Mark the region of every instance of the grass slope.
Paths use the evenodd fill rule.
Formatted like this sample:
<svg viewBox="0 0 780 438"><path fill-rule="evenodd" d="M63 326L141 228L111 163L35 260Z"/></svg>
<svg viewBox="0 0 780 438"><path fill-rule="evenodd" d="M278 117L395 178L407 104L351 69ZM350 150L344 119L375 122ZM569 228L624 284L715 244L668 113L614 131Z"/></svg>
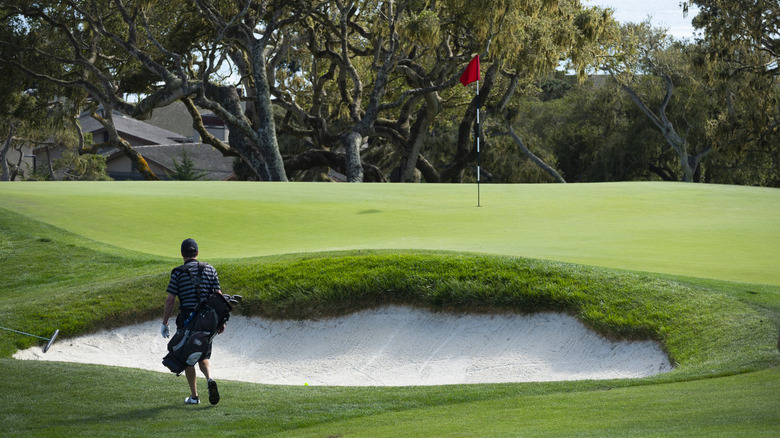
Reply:
<svg viewBox="0 0 780 438"><path fill-rule="evenodd" d="M68 364L22 362L6 359L14 350L39 342L33 338L2 332L0 340L0 363L10 378L0 380L0 419L11 436L163 436L208 432L215 435L324 436L514 436L519 435L770 436L780 422L778 355L774 345L780 320L780 288L760 262L777 232L766 228L778 223L771 214L744 227L742 213L729 213L739 219L718 219L724 234L703 245L710 251L702 265L663 270L653 242L634 249L633 262L658 267L664 275L600 268L513 256L440 251L444 248L475 250L467 240L436 241L464 224L462 217L488 210L452 208L451 214L429 216L431 237L415 231L425 203L421 193L406 193L420 205L410 212L393 206L400 198L376 188L354 189L336 185L285 185L153 184L128 198L125 184L52 184L50 193L29 183L0 186L0 259L0 325L47 336L55 328L62 329L62 339L101 328L159 317L168 272L179 260L162 256L177 248L183 234L198 237L202 248L214 248L220 259L215 260L225 290L246 296L242 313L280 318L323 317L388 303L413 305L449 311L520 312L554 310L572 313L603 335L618 338L652 338L661 341L679 368L671 373L647 379L600 382L566 382L414 388L302 388L223 382L224 401L216 407L200 406L192 416L176 401L186 395L184 378L136 370ZM591 211L590 225L604 221L615 227L621 206L638 197L660 202L643 214L659 219L675 197L692 194L687 185L625 185L572 186L576 195L545 192L548 201L591 196L579 206L595 201L594 192L624 195ZM311 252L312 241L334 250L339 238L351 239L344 229L357 230L372 246L413 234L437 251L387 249ZM760 204L777 198L776 191L746 190L737 196L751 212L773 210ZM732 200L731 187L705 188L693 207ZM435 185L427 206L440 208L453 189ZM225 240L205 243L198 232L222 224ZM552 232L543 234L551 248L566 246L570 231ZM725 275L714 261L737 253L742 255ZM637 219L636 205L623 212L638 231L653 221ZM531 241L525 231L504 232L504 239L513 244ZM357 219L351 223L339 209L322 209L330 196ZM296 254L263 256L269 241ZM266 187L278 187L298 209L294 216L281 195L268 195ZM275 224L287 241L274 234L254 236L266 223ZM754 250L750 258L724 242L739 246L738 235ZM759 284L714 280L732 276L763 279ZM279 197L259 211L251 196ZM586 250L581 242L572 242L563 260ZM178 208L194 217L188 222L169 221L168 214L180 218ZM392 213L389 218L366 207L369 200ZM259 219L236 224L236 215L230 208ZM560 226L563 219L552 202L551 222ZM686 270L703 271L702 279L676 275ZM543 228L542 214L528 227L537 231ZM166 236L165 251L156 238ZM590 249L610 246L591 242ZM195 198L182 203L183 194Z"/></svg>
<svg viewBox="0 0 780 438"><path fill-rule="evenodd" d="M0 420L4 425L3 435L39 437L65 436L176 436L359 437L584 436L731 437L735 436L774 437L780 420L780 402L776 396L780 386L780 368L722 378L651 385L626 381L483 385L393 388L348 388L270 386L223 381L219 384L223 398L219 405L186 406L179 402L187 395L185 378L140 370L61 363L29 363L0 358L0 365L10 377L0 381Z"/></svg>
<svg viewBox="0 0 780 438"><path fill-rule="evenodd" d="M780 190L748 187L665 183L636 183L544 185L484 185L481 208L477 208L473 185L391 184L292 184L185 182L88 182L80 183L19 183L0 186L0 206L103 243L159 256L172 256L184 236L196 237L207 258L239 258L278 254L356 249L412 249L464 251L519 256L635 270L753 283L780 285L780 208Z"/></svg>

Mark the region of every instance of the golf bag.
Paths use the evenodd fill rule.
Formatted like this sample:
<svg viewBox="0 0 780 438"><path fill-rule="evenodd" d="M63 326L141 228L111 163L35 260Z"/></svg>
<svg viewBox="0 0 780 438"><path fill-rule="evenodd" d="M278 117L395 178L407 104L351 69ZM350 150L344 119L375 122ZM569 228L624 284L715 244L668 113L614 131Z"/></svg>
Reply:
<svg viewBox="0 0 780 438"><path fill-rule="evenodd" d="M198 276L192 276L184 266L178 268L190 274L197 291L199 302L197 306L187 318L171 339L167 347L169 352L163 359L162 364L178 375L188 366L194 366L208 348L220 327L228 320L232 305L236 303L240 296L226 296L219 293L212 293L202 294L199 285L205 263L199 263Z"/></svg>

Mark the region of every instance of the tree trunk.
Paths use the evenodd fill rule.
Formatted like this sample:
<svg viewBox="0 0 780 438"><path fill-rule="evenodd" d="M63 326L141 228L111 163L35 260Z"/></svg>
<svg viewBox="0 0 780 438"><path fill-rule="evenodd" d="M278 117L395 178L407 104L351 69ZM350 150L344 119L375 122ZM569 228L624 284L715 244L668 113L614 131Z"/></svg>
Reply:
<svg viewBox="0 0 780 438"><path fill-rule="evenodd" d="M48 170L50 174L50 179L55 182L55 174L53 168L53 164L51 158L50 150L50 146L46 146L47 167Z"/></svg>
<svg viewBox="0 0 780 438"><path fill-rule="evenodd" d="M364 177L360 154L360 149L363 143L363 138L361 134L355 130L352 130L342 137L342 143L345 149L345 167L347 179L348 182L362 182Z"/></svg>
<svg viewBox="0 0 780 438"><path fill-rule="evenodd" d="M2 150L0 150L0 160L2 167L2 181L11 181L10 175L10 171L6 160L7 154L10 149L13 140L13 136L15 131L15 127L11 124L7 137L3 144Z"/></svg>
<svg viewBox="0 0 780 438"><path fill-rule="evenodd" d="M266 166L270 181L288 181L284 168L284 164L277 142L275 125L266 68L265 47L257 40L252 40L250 49L253 63L254 93L254 104L255 114L253 115L257 122L254 126L259 149Z"/></svg>
<svg viewBox="0 0 780 438"><path fill-rule="evenodd" d="M228 140L232 149L235 149L239 156L249 167L256 176L258 181L278 181L271 175L269 167L260 150L245 136L239 131L230 130Z"/></svg>
<svg viewBox="0 0 780 438"><path fill-rule="evenodd" d="M417 167L417 161L430 125L432 121L441 110L441 104L438 97L433 93L427 93L425 96L426 104L418 113L417 119L411 129L408 143L403 148L403 155L400 167L400 182L409 182L413 181L415 168Z"/></svg>
<svg viewBox="0 0 780 438"><path fill-rule="evenodd" d="M249 167L259 180L266 181L287 181L283 162L276 141L275 133L268 131L268 127L255 128L247 122L252 120L252 125L261 126L266 122L261 110L257 109L262 105L247 105L246 113L242 110L240 99L235 87L208 84L205 88L206 94L197 99L196 103L205 108L210 109L220 116L229 128L229 146ZM201 135L205 143L211 144L224 153L228 146L209 135ZM275 164L278 157L281 169ZM196 115L193 115L193 121L197 124ZM194 108L189 108L191 116ZM275 129L272 122L270 129Z"/></svg>
<svg viewBox="0 0 780 438"><path fill-rule="evenodd" d="M402 147L402 159L399 167L400 173L399 178L399 182L409 182L413 181L418 158L427 129L429 125L426 108L423 108L419 113L417 119L411 128L409 139Z"/></svg>
<svg viewBox="0 0 780 438"><path fill-rule="evenodd" d="M420 154L417 160L417 168L421 173L426 182L431 183L441 183L441 178L439 174L433 165L421 154Z"/></svg>

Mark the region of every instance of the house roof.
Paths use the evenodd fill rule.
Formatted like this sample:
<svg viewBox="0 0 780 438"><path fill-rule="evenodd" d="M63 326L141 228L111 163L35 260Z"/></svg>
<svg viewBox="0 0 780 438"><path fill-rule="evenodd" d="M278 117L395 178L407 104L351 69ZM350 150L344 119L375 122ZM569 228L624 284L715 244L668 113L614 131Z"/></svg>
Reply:
<svg viewBox="0 0 780 438"><path fill-rule="evenodd" d="M114 126L119 133L133 136L148 144L156 144L161 145L177 143L183 143L189 139L179 134L123 115L115 111L113 115ZM94 133L105 129L100 123L88 114L84 114L78 118L82 128L85 133Z"/></svg>

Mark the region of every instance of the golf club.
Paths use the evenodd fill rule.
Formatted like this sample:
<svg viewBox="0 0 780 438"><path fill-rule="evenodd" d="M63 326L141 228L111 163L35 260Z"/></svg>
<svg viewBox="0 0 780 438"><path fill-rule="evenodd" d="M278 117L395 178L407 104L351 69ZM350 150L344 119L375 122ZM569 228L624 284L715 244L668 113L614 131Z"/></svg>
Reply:
<svg viewBox="0 0 780 438"><path fill-rule="evenodd" d="M52 336L48 338L43 337L20 331L4 327L0 327L1 329L21 334L49 341L43 349L43 353L46 353L51 346L55 340L59 332L59 329L56 329Z"/></svg>

